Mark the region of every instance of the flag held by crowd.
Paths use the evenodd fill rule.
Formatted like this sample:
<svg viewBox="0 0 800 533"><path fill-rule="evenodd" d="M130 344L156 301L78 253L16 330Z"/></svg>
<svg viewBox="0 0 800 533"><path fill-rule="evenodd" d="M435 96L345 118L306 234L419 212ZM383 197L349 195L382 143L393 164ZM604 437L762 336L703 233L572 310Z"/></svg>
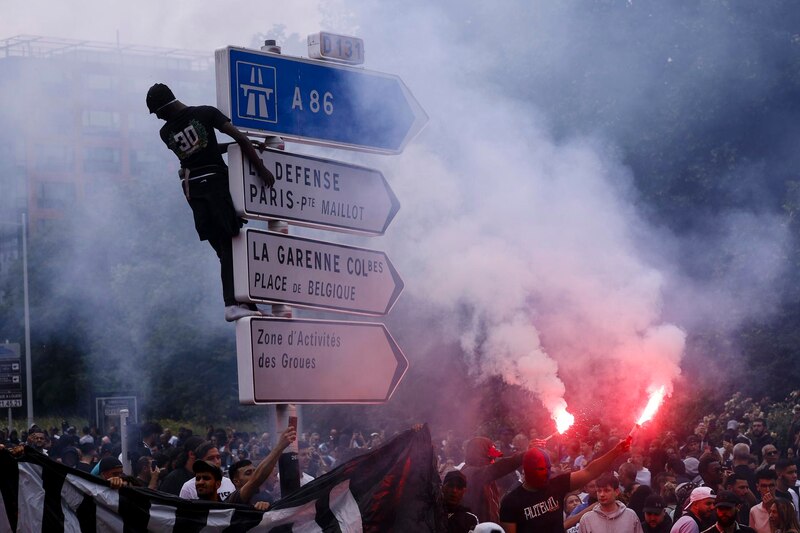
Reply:
<svg viewBox="0 0 800 533"><path fill-rule="evenodd" d="M14 457L6 450L0 450L0 532L168 532L236 532L251 531L279 533L318 532L427 532L442 531L444 518L439 493L439 482L431 440L427 425L420 430L406 431L374 451L355 458L280 500L265 514L248 506L188 500L142 488L127 487L112 489L106 481L63 465L27 448L20 457Z"/></svg>

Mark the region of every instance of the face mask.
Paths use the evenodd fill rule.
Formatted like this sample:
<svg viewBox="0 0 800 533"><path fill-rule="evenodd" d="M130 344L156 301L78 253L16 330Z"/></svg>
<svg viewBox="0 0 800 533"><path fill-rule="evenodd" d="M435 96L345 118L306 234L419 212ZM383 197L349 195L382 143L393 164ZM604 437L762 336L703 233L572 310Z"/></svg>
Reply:
<svg viewBox="0 0 800 533"><path fill-rule="evenodd" d="M526 452L523 458L523 467L526 484L533 488L541 488L547 485L549 474L549 463L544 453L536 449L531 449Z"/></svg>

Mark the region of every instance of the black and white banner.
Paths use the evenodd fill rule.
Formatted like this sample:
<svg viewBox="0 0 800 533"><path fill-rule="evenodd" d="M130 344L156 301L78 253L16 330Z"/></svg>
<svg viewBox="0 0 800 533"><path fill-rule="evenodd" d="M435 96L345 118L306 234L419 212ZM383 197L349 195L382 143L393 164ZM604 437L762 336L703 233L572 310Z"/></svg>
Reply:
<svg viewBox="0 0 800 533"><path fill-rule="evenodd" d="M0 451L0 532L181 532L237 532L250 531L283 533L343 532L435 532L444 530L435 459L427 426L419 431L406 431L378 449L349 461L284 498L264 514L248 506L185 500L162 493L140 488L112 489L104 480L67 467L27 448L22 457L14 458L6 449Z"/></svg>

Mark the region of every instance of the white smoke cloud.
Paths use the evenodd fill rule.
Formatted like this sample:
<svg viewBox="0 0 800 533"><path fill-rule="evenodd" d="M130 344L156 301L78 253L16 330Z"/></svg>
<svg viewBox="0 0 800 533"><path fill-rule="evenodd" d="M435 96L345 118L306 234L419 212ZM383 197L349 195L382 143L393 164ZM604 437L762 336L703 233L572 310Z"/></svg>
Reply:
<svg viewBox="0 0 800 533"><path fill-rule="evenodd" d="M478 36L471 47L455 40L446 15L431 6L396 13L390 23L375 14L387 14L371 2L359 26L381 62L376 69L400 73L432 118L425 132L399 159L374 162L387 173L404 206L388 235L390 255L406 279L407 297L441 308L444 319L429 333L458 339L476 376L483 378L496 374L535 393L552 413L562 406L565 395L573 409L588 413L613 412L625 421L637 418L646 394L663 385L671 395L673 382L680 374L688 328L711 324L722 308L742 310L736 301L742 285L759 307L742 311L731 323L774 309L775 299L757 296L775 285L781 273L780 256L787 239L774 217L766 215L736 216L721 223L723 237L705 234L701 246L734 251L737 263L718 279L698 281L683 272L677 262L686 252L686 240L648 222L639 211L632 177L615 147L593 136L554 137L548 130L547 111L510 97L502 79L483 78L483 69L495 76L503 70L504 56L492 53L492 43ZM523 36L503 34L503 51L523 46ZM393 45L412 41L407 54L392 53ZM549 51L543 42L539 56L563 54L560 45ZM681 301L690 294L701 305L691 309ZM755 257L744 250L753 244L764 252ZM701 300L714 295L706 310Z"/></svg>
<svg viewBox="0 0 800 533"><path fill-rule="evenodd" d="M477 21L462 13L462 3L439 7L421 3L404 8L381 2L298 2L262 5L242 2L135 2L122 7L86 0L68 4L39 1L0 22L3 37L23 33L112 41L118 28L123 42L205 50L250 42L253 36L281 23L295 37L323 29L365 37L368 68L400 74L431 117L426 131L398 157L361 156L349 153L325 154L334 158L357 161L383 170L402 202L402 210L385 237L366 244L386 250L406 281L406 297L442 320L425 326L424 335L458 341L476 377L500 376L537 394L550 411L562 407L566 396L572 408L589 412L614 405L637 409L643 393L653 386L670 385L679 374L687 331L735 310L729 324L774 308L775 298L766 298L778 277L787 235L777 216L739 212L719 219L717 231L686 239L654 226L639 212L632 178L614 145L590 135L556 136L550 129L550 110L533 106L521 86L517 95L504 86L503 69L528 68L512 56L534 43L522 29L533 23L572 28L570 12L547 3L534 15L524 2L502 4L517 10L507 14L486 4L484 14L513 24L511 32L500 23L491 37L476 33L472 42L463 41L463 28ZM557 65L560 82L581 74L569 65L571 32L542 27L535 40L537 63L528 76L547 75L546 65ZM678 265L677 258L709 246L729 251L717 279L695 279ZM655 87L661 63L636 65L620 85L634 86L640 73L641 87ZM424 354L430 339L398 338L413 361ZM597 44L597 61L625 71L619 56Z"/></svg>

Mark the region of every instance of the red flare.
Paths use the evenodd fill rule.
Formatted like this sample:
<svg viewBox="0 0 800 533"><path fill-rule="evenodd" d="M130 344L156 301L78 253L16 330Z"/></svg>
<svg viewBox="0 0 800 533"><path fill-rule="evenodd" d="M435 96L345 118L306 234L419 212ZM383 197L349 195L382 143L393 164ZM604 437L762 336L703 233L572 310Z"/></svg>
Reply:
<svg viewBox="0 0 800 533"><path fill-rule="evenodd" d="M636 425L639 426L652 419L658 410L663 401L666 391L666 387L664 385L652 393L644 410L637 421Z"/></svg>
<svg viewBox="0 0 800 533"><path fill-rule="evenodd" d="M558 408L553 414L553 418L556 424L556 428L558 433L562 434L570 428L574 422L574 416L567 411L566 408Z"/></svg>

